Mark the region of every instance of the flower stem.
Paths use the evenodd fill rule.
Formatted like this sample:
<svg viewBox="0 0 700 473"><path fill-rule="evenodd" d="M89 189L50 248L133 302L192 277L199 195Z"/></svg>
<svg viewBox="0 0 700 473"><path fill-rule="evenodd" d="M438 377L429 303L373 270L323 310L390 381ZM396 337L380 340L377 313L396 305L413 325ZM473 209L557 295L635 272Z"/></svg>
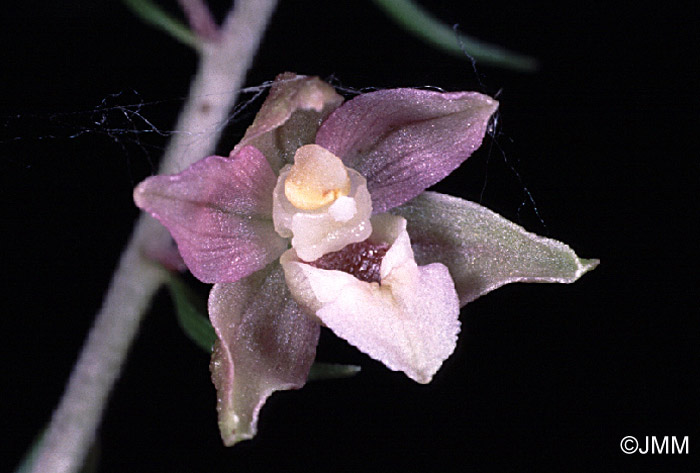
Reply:
<svg viewBox="0 0 700 473"><path fill-rule="evenodd" d="M93 440L101 419L109 393L120 372L130 346L153 296L166 280L166 272L143 256L143 247L155 241L169 242L164 237L166 230L152 218L142 215L137 223L130 240L122 255L105 298L69 379L64 395L55 411L30 471L34 473L69 473L78 471ZM161 173L173 173L212 153L242 84L276 4L278 0L237 0L224 21L217 41L204 43L198 69L176 127L178 131L169 144L162 160Z"/></svg>

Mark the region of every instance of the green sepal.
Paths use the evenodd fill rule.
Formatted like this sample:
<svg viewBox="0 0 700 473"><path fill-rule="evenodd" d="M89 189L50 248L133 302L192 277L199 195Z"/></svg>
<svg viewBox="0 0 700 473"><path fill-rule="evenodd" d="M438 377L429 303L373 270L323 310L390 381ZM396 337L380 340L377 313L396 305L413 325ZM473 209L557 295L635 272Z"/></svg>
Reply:
<svg viewBox="0 0 700 473"><path fill-rule="evenodd" d="M581 259L567 244L531 233L479 204L455 197L430 191L426 191L410 201L390 211L405 218L416 261L420 266L438 262L444 264L449 269L462 306L491 291L504 285L517 282L544 283L572 283L599 264L598 259Z"/></svg>
<svg viewBox="0 0 700 473"><path fill-rule="evenodd" d="M176 312L178 323L187 336L206 352L211 353L213 345L217 338L214 330L206 314L207 303L177 275L171 274L167 283ZM323 363L315 362L311 367L308 378L309 381L346 378L354 376L361 371L361 366L330 363Z"/></svg>

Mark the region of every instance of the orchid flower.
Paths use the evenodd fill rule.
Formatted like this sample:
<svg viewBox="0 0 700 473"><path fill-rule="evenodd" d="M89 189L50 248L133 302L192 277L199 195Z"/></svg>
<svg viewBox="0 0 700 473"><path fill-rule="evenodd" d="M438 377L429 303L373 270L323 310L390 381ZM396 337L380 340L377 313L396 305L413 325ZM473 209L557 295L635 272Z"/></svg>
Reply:
<svg viewBox="0 0 700 473"><path fill-rule="evenodd" d="M460 325L458 312L466 303L508 282L573 282L598 262L579 259L567 245L532 234L475 203L425 190L452 172L480 146L498 102L476 92L445 93L412 89L379 90L344 101L331 86L316 78L286 73L278 76L254 121L228 157L210 156L176 175L149 177L134 190L135 203L168 227L188 268L201 282L214 283L207 306L218 339L213 349L211 370L218 397L219 426L226 446L256 435L258 412L271 392L303 387L313 361L321 325L326 327L376 360L420 383L428 383L455 348Z"/></svg>

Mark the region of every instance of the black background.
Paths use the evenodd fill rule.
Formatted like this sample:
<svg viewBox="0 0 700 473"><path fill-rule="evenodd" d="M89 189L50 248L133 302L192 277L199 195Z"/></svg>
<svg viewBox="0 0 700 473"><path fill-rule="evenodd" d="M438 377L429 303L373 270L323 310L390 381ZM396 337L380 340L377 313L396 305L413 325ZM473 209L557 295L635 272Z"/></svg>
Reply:
<svg viewBox="0 0 700 473"><path fill-rule="evenodd" d="M448 1L423 2L436 16L474 36L534 55L543 65L536 74L520 74L471 63L437 52L399 29L367 1L327 2L282 0L246 83L256 86L287 70L329 78L348 88L432 85L449 90L477 90L501 95L497 134L436 190L477 201L535 232L567 242L583 257L600 257L602 265L573 285L508 285L462 309L462 332L457 349L429 386L418 385L363 355L329 333L323 333L318 359L361 364L364 371L354 379L311 383L299 391L274 394L263 409L257 439L226 450L219 440L207 359L177 328L167 294L157 297L113 394L100 434L101 472L348 471L698 471L700 443L698 317L698 135L699 124L698 13L693 3L665 2L641 8L598 2L564 5L558 2ZM130 198L133 186L151 172L168 137L149 132L147 123L101 106L144 104L139 113L162 131L171 130L196 65L196 54L137 20L117 2L28 2L4 8L2 20L2 105L0 140L3 294L3 418L2 470L10 470L52 413L137 213ZM625 436L690 436L690 455L624 455L618 443ZM219 150L225 155L250 120L257 104L234 121ZM227 4L213 6L222 15ZM175 2L164 4L177 14Z"/></svg>

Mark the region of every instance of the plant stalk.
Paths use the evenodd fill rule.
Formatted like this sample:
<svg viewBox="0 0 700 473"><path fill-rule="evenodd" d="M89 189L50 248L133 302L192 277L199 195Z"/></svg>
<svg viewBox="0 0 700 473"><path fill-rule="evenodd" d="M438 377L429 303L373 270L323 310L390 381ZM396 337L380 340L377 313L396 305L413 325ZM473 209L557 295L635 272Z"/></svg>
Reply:
<svg viewBox="0 0 700 473"><path fill-rule="evenodd" d="M119 262L102 305L71 374L62 398L53 415L30 471L34 473L74 473L79 470L94 439L111 389L119 375L128 351L154 295L166 280L166 272L144 256L144 248L156 242L169 243L167 231L150 216L141 215ZM225 20L215 41L203 41L198 69L176 127L177 132L171 140L162 159L160 172L167 174L178 172L198 160L212 154L276 5L277 0L237 0Z"/></svg>

